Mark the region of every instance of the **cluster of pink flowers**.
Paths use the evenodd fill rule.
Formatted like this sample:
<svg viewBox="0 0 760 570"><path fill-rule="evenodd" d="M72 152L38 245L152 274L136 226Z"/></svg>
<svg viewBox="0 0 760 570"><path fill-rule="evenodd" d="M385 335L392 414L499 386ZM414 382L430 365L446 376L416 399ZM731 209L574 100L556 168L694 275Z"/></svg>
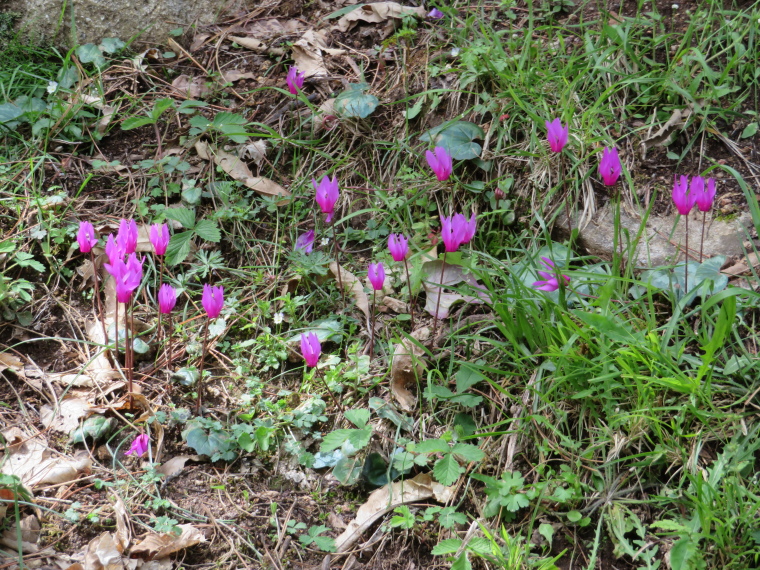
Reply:
<svg viewBox="0 0 760 570"><path fill-rule="evenodd" d="M696 204L701 213L709 211L712 207L716 192L715 180L710 178L706 181L700 176L692 177L690 184L687 176L675 177L672 197L679 214L687 216Z"/></svg>

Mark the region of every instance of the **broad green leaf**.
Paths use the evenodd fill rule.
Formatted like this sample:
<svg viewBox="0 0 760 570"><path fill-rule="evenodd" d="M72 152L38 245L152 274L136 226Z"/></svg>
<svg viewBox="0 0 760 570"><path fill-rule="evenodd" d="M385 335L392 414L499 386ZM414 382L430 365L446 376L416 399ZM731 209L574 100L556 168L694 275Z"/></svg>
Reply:
<svg viewBox="0 0 760 570"><path fill-rule="evenodd" d="M339 115L350 118L365 118L371 114L377 108L379 101L374 95L366 94L365 91L369 86L365 83L361 84L349 84L347 90L339 94L334 103L334 108Z"/></svg>
<svg viewBox="0 0 760 570"><path fill-rule="evenodd" d="M424 97L419 97L414 105L410 108L406 110L405 115L406 120L412 120L421 112L425 99Z"/></svg>
<svg viewBox="0 0 760 570"><path fill-rule="evenodd" d="M107 63L101 52L95 44L89 43L77 47L75 51L79 59L83 63L94 63L98 68L102 67Z"/></svg>
<svg viewBox="0 0 760 570"><path fill-rule="evenodd" d="M580 521L582 517L582 515L579 511L575 510L573 510L568 512L566 516L567 516L568 521L572 522L573 523Z"/></svg>
<svg viewBox="0 0 760 570"><path fill-rule="evenodd" d="M457 558L451 566L451 570L472 570L471 564L469 560L467 550L461 554L459 558Z"/></svg>
<svg viewBox="0 0 760 570"><path fill-rule="evenodd" d="M462 545L463 542L462 539L454 538L448 538L450 539L445 539L440 542L433 547L431 554L436 555L443 555L456 553Z"/></svg>
<svg viewBox="0 0 760 570"><path fill-rule="evenodd" d="M341 484L349 486L357 483L362 473L363 461L357 457L344 457L335 464L332 474Z"/></svg>
<svg viewBox="0 0 760 570"><path fill-rule="evenodd" d="M163 98L156 101L151 111L151 117L156 121L160 118L161 114L162 114L168 109L174 106L174 100L170 98Z"/></svg>
<svg viewBox="0 0 760 570"><path fill-rule="evenodd" d="M453 123L445 123L428 131L419 137L422 142L431 142L436 146L440 146L447 150L453 159L460 160L473 159L479 157L482 150L482 146L474 141L476 139L483 139L485 136L483 129L473 123L465 121L457 121Z"/></svg>
<svg viewBox="0 0 760 570"><path fill-rule="evenodd" d="M191 229L195 227L195 221L196 219L194 210L192 209L182 207L180 208L168 208L164 210L165 217L177 221L186 229Z"/></svg>
<svg viewBox="0 0 760 570"><path fill-rule="evenodd" d="M438 521L441 526L448 529L458 524L465 524L467 521L467 516L463 513L456 512L456 507L445 507L440 512Z"/></svg>
<svg viewBox="0 0 760 570"><path fill-rule="evenodd" d="M191 243L193 235L193 231L184 231L186 232L175 233L171 238L167 248L166 257L166 261L167 265L172 266L181 263L186 259L190 252Z"/></svg>
<svg viewBox="0 0 760 570"><path fill-rule="evenodd" d="M218 243L221 239L221 235L218 227L215 221L204 219L197 223L194 229L196 235L202 239L215 243Z"/></svg>
<svg viewBox="0 0 760 570"><path fill-rule="evenodd" d="M397 412L394 406L381 398L375 397L369 398L369 405L380 418L387 419L403 430L409 432L413 430L413 424L409 418Z"/></svg>
<svg viewBox="0 0 760 570"><path fill-rule="evenodd" d="M433 453L444 453L449 452L450 448L448 443L441 439L427 439L429 440L424 440L414 445L414 448L409 450L418 453L426 454Z"/></svg>
<svg viewBox="0 0 760 570"><path fill-rule="evenodd" d="M0 105L0 124L12 122L23 114L23 111L17 106L12 103L5 103Z"/></svg>
<svg viewBox="0 0 760 570"><path fill-rule="evenodd" d="M481 373L467 366L462 366L456 374L456 390L459 395L464 392L474 385L486 379Z"/></svg>
<svg viewBox="0 0 760 570"><path fill-rule="evenodd" d="M629 325L625 326L613 317L599 313L595 313L577 310L571 312L593 330L608 337L612 340L627 345L629 344L636 345L640 344L642 335L638 331L633 331Z"/></svg>
<svg viewBox="0 0 760 570"><path fill-rule="evenodd" d="M754 122L747 125L742 132L740 136L742 138L749 138L754 136L758 132L759 122Z"/></svg>
<svg viewBox="0 0 760 570"><path fill-rule="evenodd" d="M464 443L458 443L453 446L451 452L453 453L462 460L468 462L477 462L482 461L485 456L484 452L479 448L473 445Z"/></svg>
<svg viewBox="0 0 760 570"><path fill-rule="evenodd" d="M181 194L183 201L191 205L197 204L200 200L202 196L202 190L200 187L192 186L183 190ZM199 224L207 220L202 220ZM197 232L197 226L196 229Z"/></svg>
<svg viewBox="0 0 760 570"><path fill-rule="evenodd" d="M211 457L212 455L226 451L228 447L229 434L221 430L211 430L207 433L204 429L197 427L189 431L186 435L186 441L188 445L195 450L197 454Z"/></svg>
<svg viewBox="0 0 760 570"><path fill-rule="evenodd" d="M434 476L437 481L446 486L452 485L458 478L460 474L464 472L464 468L460 465L451 453L446 453L444 457L436 462L433 469Z"/></svg>
<svg viewBox="0 0 760 570"><path fill-rule="evenodd" d="M701 557L698 548L698 544L690 537L686 536L681 538L674 543L670 551L670 566L672 570L692 570L700 567L695 561Z"/></svg>
<svg viewBox="0 0 760 570"><path fill-rule="evenodd" d="M70 437L72 443L84 443L86 439L90 439L94 442L98 442L108 437L117 426L118 422L113 418L108 418L102 415L94 415L85 420L81 427L77 428L71 432Z"/></svg>
<svg viewBox="0 0 760 570"><path fill-rule="evenodd" d="M539 534L545 538L551 548L553 538L554 530L551 524L545 523L539 524L538 530Z"/></svg>
<svg viewBox="0 0 760 570"><path fill-rule="evenodd" d="M526 495L520 493L501 498L501 504L511 512L514 512L529 505L529 501Z"/></svg>
<svg viewBox="0 0 760 570"><path fill-rule="evenodd" d="M345 441L347 441L351 433L359 430L347 429L337 429L325 435L320 446L320 452L325 453L332 451L341 447Z"/></svg>
<svg viewBox="0 0 760 570"><path fill-rule="evenodd" d="M359 429L364 428L367 424L369 420L370 416L369 410L365 409L352 409L345 412L345 417Z"/></svg>
<svg viewBox="0 0 760 570"><path fill-rule="evenodd" d="M126 44L126 43L118 38L104 38L101 42L99 46L101 50L107 53L112 54L122 49Z"/></svg>
<svg viewBox="0 0 760 570"><path fill-rule="evenodd" d="M146 342L139 338L134 338L132 343L132 347L135 353L140 354L147 354L150 350L150 346Z"/></svg>

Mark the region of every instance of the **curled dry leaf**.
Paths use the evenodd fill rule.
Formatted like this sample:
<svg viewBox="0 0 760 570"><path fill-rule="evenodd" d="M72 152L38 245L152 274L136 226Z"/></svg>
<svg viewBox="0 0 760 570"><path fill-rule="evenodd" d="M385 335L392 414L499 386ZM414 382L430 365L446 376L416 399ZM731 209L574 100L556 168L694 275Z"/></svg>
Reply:
<svg viewBox="0 0 760 570"><path fill-rule="evenodd" d="M247 186L256 192L264 196L288 198L291 194L281 186L268 178L253 176L246 164L239 158L222 150L214 148L202 141L198 141L195 145L196 150L201 158L205 160L211 160L220 167L231 177L242 182ZM288 199L284 199L277 202L278 206L284 205L288 203Z"/></svg>
<svg viewBox="0 0 760 570"><path fill-rule="evenodd" d="M206 541L205 537L201 531L189 524L177 525L181 532L179 536L172 533L154 534L150 534L134 547L129 554L133 557L136 556L148 560L161 559L181 550Z"/></svg>
<svg viewBox="0 0 760 570"><path fill-rule="evenodd" d="M174 79L172 86L183 96L193 99L201 99L211 93L211 88L206 84L210 81L206 77L200 76L191 77L185 74L183 74Z"/></svg>
<svg viewBox="0 0 760 570"><path fill-rule="evenodd" d="M268 147L267 143L264 139L246 144L241 147L239 153L239 157L244 160L248 159L253 161L258 167L261 167L266 158Z"/></svg>
<svg viewBox="0 0 760 570"><path fill-rule="evenodd" d="M682 129L686 126L688 117L691 115L691 108L675 109L666 123L653 135L640 143L640 149L642 160L646 160L646 154L649 148L656 146L667 146L672 143L675 138L677 131Z"/></svg>
<svg viewBox="0 0 760 570"><path fill-rule="evenodd" d="M340 266L333 260L329 265L330 270L338 281L338 271L340 271L340 279L344 288L348 290L354 299L358 308L363 312L368 322L370 317L369 299L360 280L350 272Z"/></svg>
<svg viewBox="0 0 760 570"><path fill-rule="evenodd" d="M246 48L258 53L262 53L266 52L267 48L267 44L259 39L252 37L230 36L227 38L245 48Z"/></svg>
<svg viewBox="0 0 760 570"><path fill-rule="evenodd" d="M223 82L229 83L233 83L242 79L255 79L256 77L254 73L248 72L244 72L237 70L229 70L222 72Z"/></svg>
<svg viewBox="0 0 760 570"><path fill-rule="evenodd" d="M376 490L370 494L366 502L358 509L355 519L348 524L345 531L336 539L336 549L338 553L347 551L377 519L403 504L426 500L433 498L442 503L449 501L453 493L453 487L447 487L434 481L428 473L420 473L412 479L389 484Z"/></svg>
<svg viewBox="0 0 760 570"><path fill-rule="evenodd" d="M33 553L39 551L38 543L40 535L40 524L35 515L29 515L20 520L21 547L24 553ZM14 524L11 529L5 530L0 538L0 544L12 549L16 550L18 546L17 539L18 539L17 530Z"/></svg>
<svg viewBox="0 0 760 570"><path fill-rule="evenodd" d="M166 479L175 477L181 473L184 468L185 464L188 460L193 461L201 461L201 457L198 455L180 455L172 458L163 464L156 468L156 471L164 475Z"/></svg>
<svg viewBox="0 0 760 570"><path fill-rule="evenodd" d="M341 17L337 22L335 28L342 32L346 32L353 27L359 22L376 23L388 22L383 31L386 35L392 32L394 24L393 20L398 20L407 15L415 15L422 18L426 15L426 11L424 7L415 7L403 6L395 2L378 2L370 4L364 4Z"/></svg>
<svg viewBox="0 0 760 570"><path fill-rule="evenodd" d="M451 291L445 291L441 284L447 287L451 287L460 283L466 283L476 289L485 290L483 286L477 282L471 274L465 274L461 266L447 263L442 274L441 269L443 265L443 261L438 260L424 263L422 267L425 275L423 286L426 292L426 302L425 309L430 315L435 316L436 307L438 307L438 313L437 318L446 318L449 314L449 309L455 302L462 301L469 303L481 304L485 302L490 302L490 298L485 292L481 292L474 296L464 295ZM438 306L438 297L440 293L440 303Z"/></svg>
<svg viewBox="0 0 760 570"><path fill-rule="evenodd" d="M737 276L745 273L749 273L750 267L757 268L760 264L760 253L752 252L745 258L739 258L736 262L721 270L722 273L731 276Z"/></svg>
<svg viewBox="0 0 760 570"><path fill-rule="evenodd" d="M89 414L91 407L87 401L81 398L69 398L60 402L60 405L55 409L49 405L43 405L40 410L40 420L45 428L67 434L78 427L81 419Z"/></svg>
<svg viewBox="0 0 760 570"><path fill-rule="evenodd" d="M322 52L326 48L325 37L322 33L311 30L307 30L302 37L293 44L292 49L292 54L295 64L299 71L305 73L305 77L325 77L329 74L324 62Z"/></svg>
<svg viewBox="0 0 760 570"><path fill-rule="evenodd" d="M115 498L113 507L117 530L114 536L115 543L120 552L124 552L130 545L132 536L132 531L126 506L123 501L116 493L112 493L112 498Z"/></svg>
<svg viewBox="0 0 760 570"><path fill-rule="evenodd" d="M426 368L426 363L423 358L424 350L411 340L405 339L395 346L391 366L391 376L390 385L391 393L404 411L412 411L416 403L416 398L406 387L412 384L416 384ZM421 342L427 341L430 336L430 330L427 326L412 332L411 337Z"/></svg>
<svg viewBox="0 0 760 570"><path fill-rule="evenodd" d="M86 570L112 570L123 569L122 552L114 538L113 534L109 532L105 532L90 541L85 552L85 562L84 566Z"/></svg>

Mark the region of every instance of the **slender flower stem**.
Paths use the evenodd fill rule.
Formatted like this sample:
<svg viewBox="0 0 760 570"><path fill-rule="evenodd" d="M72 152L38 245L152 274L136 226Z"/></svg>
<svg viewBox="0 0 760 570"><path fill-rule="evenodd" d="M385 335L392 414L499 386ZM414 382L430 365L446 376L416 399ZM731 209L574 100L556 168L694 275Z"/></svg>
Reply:
<svg viewBox="0 0 760 570"><path fill-rule="evenodd" d="M686 218L685 225L686 232L685 243L685 269L684 292L685 296L688 292L688 272L689 250L689 230L688 228L689 216L688 214L684 217Z"/></svg>
<svg viewBox="0 0 760 570"><path fill-rule="evenodd" d="M441 298L443 291L443 284L444 272L446 257L447 252L445 250L443 256L439 288L438 293L436 304L436 307L434 315L434 319L432 335L433 342L435 342L437 326L438 318L438 314L440 303Z"/></svg>
<svg viewBox="0 0 760 570"><path fill-rule="evenodd" d="M132 408L133 376L133 349L132 345L133 339L133 335L130 335L130 301L125 302L125 364L127 368L129 400L129 407Z"/></svg>
<svg viewBox="0 0 760 570"><path fill-rule="evenodd" d="M338 252L336 235L335 224L334 220L332 224L333 240L333 245L334 255L336 263L336 267L338 276L338 282L342 300L342 304L345 308L345 295L342 281L341 272L341 268L338 259Z"/></svg>
<svg viewBox="0 0 760 570"><path fill-rule="evenodd" d="M200 415L201 411L203 392L203 378L204 364L207 348L209 321L207 317L204 328L204 333L202 355L199 369L198 388L198 395L196 405L196 415Z"/></svg>
<svg viewBox="0 0 760 570"><path fill-rule="evenodd" d="M701 264L703 260L703 253L704 235L706 220L706 212L707 211L703 212L703 219L701 236L700 249L700 256L699 258Z"/></svg>
<svg viewBox="0 0 760 570"><path fill-rule="evenodd" d="M564 196L565 205L567 220L568 240L571 240L572 236L572 227L570 213L570 208L569 204L568 195L566 192L566 186L564 174L564 155L560 151L560 156L558 170L558 175L560 179L561 183L562 192Z"/></svg>
<svg viewBox="0 0 760 570"><path fill-rule="evenodd" d="M376 299L376 291L373 287L373 298L372 315L370 325L370 362L372 361L374 353L374 347L375 325L375 321Z"/></svg>
<svg viewBox="0 0 760 570"><path fill-rule="evenodd" d="M167 313L167 325L169 330L169 334L167 336L167 341L165 350L166 354L165 358L166 360L166 366L169 371L171 371L171 366L173 354L172 347L172 336L173 338L172 330L172 326L171 315Z"/></svg>
<svg viewBox="0 0 760 570"><path fill-rule="evenodd" d="M97 317L101 323L104 336L104 347L107 352L109 345L105 322L99 292L99 277L95 262L93 251L90 248L90 258L93 269L94 289L94 295L96 300L97 312Z"/></svg>
<svg viewBox="0 0 760 570"><path fill-rule="evenodd" d="M414 331L414 314L412 294L411 286L411 282L409 272L407 259L404 257L404 263L407 280L408 287L409 291L409 304L411 320L411 330Z"/></svg>
<svg viewBox="0 0 760 570"><path fill-rule="evenodd" d="M333 402L341 411L341 414L345 412L343 405L339 402L329 387L324 376L319 369L315 367L314 372L316 377L320 378L326 390L330 396Z"/></svg>
<svg viewBox="0 0 760 570"><path fill-rule="evenodd" d="M118 312L119 303L117 299L115 306L115 358L115 364L118 369L120 365L119 358L119 344L118 340L119 332L119 310Z"/></svg>

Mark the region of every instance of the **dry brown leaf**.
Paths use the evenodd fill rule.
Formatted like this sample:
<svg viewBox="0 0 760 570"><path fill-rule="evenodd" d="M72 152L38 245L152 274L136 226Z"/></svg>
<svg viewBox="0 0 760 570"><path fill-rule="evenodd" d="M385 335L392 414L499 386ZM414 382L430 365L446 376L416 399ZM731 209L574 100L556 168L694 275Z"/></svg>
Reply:
<svg viewBox="0 0 760 570"><path fill-rule="evenodd" d="M174 79L172 86L182 95L194 99L201 99L212 92L207 84L209 81L208 77L198 76L191 77L185 74L183 74Z"/></svg>
<svg viewBox="0 0 760 570"><path fill-rule="evenodd" d="M384 305L393 311L400 314L404 314L409 312L409 305L402 301L391 297L385 296L382 301Z"/></svg>
<svg viewBox="0 0 760 570"><path fill-rule="evenodd" d="M40 409L40 421L44 427L56 431L67 434L78 427L81 419L89 414L91 407L89 403L85 400L80 398L69 398L60 402L58 409L54 410L52 406L45 404Z"/></svg>
<svg viewBox="0 0 760 570"><path fill-rule="evenodd" d="M340 266L333 260L329 265L330 270L338 281L338 271L340 271L340 282L342 282L343 288L349 291L351 295L354 299L358 308L363 312L368 322L370 317L369 299L360 280L350 272Z"/></svg>
<svg viewBox="0 0 760 570"><path fill-rule="evenodd" d="M317 113L314 118L314 126L316 133L324 129L329 130L333 128L338 120L336 111L334 106L335 102L335 98L331 98L324 101L320 106Z"/></svg>
<svg viewBox="0 0 760 570"><path fill-rule="evenodd" d="M245 48L246 48L258 53L262 53L266 52L267 47L266 43L256 38L252 37L230 36L227 38Z"/></svg>
<svg viewBox="0 0 760 570"><path fill-rule="evenodd" d="M376 2L378 3L365 4L341 17L337 22L335 28L343 32L347 32L360 21L370 23L381 23L391 20L384 30L387 35L393 28L393 24L392 20L400 19L405 15L415 15L422 18L426 15L425 7L413 7L403 6L395 2Z"/></svg>
<svg viewBox="0 0 760 570"><path fill-rule="evenodd" d="M254 142L249 143L242 146L239 153L239 157L244 160L247 159L252 160L260 168L265 161L268 148L267 142L264 140L259 140Z"/></svg>
<svg viewBox="0 0 760 570"><path fill-rule="evenodd" d="M10 369L18 374L23 374L23 363L21 359L12 354L5 352L0 352L0 372L10 368Z"/></svg>
<svg viewBox="0 0 760 570"><path fill-rule="evenodd" d="M418 383L426 367L426 363L423 358L425 353L423 349L409 339L405 339L395 346L391 366L390 391L404 411L412 411L416 404L416 397L408 390L407 386ZM430 330L427 326L412 332L411 337L421 342L426 341L430 336Z"/></svg>
<svg viewBox="0 0 760 570"><path fill-rule="evenodd" d="M642 160L646 160L646 154L648 149L655 146L667 146L672 143L678 130L682 130L686 126L688 118L692 111L691 107L683 109L675 109L672 113L668 121L653 135L647 139L641 141L640 145L640 149Z"/></svg>
<svg viewBox="0 0 760 570"><path fill-rule="evenodd" d="M202 532L190 524L178 525L182 533L178 536L172 533L154 534L150 534L132 549L130 553L131 556L137 556L148 560L161 559L175 552L206 541Z"/></svg>
<svg viewBox="0 0 760 570"><path fill-rule="evenodd" d="M245 31L248 35L260 38L269 39L275 37L279 37L283 35L296 33L305 27L302 23L295 19L287 20L282 20L271 18L269 19L262 19L256 20L246 26Z"/></svg>
<svg viewBox="0 0 760 570"><path fill-rule="evenodd" d="M28 515L22 519L20 524L21 536L21 545L23 553L33 553L39 551L38 543L40 535L40 525L35 515ZM15 525L12 528L5 530L0 538L0 544L16 550L17 548L17 531Z"/></svg>
<svg viewBox="0 0 760 570"><path fill-rule="evenodd" d="M86 103L100 110L104 116L97 122L96 130L100 135L104 134L109 123L114 114L119 110L120 104L114 107L104 104L102 99L103 98L85 94L81 96Z"/></svg>
<svg viewBox="0 0 760 570"><path fill-rule="evenodd" d="M428 473L420 473L412 479L389 484L376 490L370 494L366 502L358 509L355 519L348 524L346 529L336 540L336 552L340 553L348 550L377 519L403 504L421 501L433 498L442 503L446 503L452 496L454 488L445 486L434 481Z"/></svg>
<svg viewBox="0 0 760 570"><path fill-rule="evenodd" d="M117 530L114 536L115 542L119 551L123 553L130 545L132 536L132 532L127 509L122 499L115 493L111 494L115 499L113 507Z"/></svg>
<svg viewBox="0 0 760 570"><path fill-rule="evenodd" d="M456 302L461 301L468 303L482 304L484 302L490 302L490 297L484 292L478 293L477 296L462 295L453 291L446 291L440 284L451 287L460 283L466 283L474 288L484 290L483 286L479 284L471 274L465 275L463 268L458 265L446 264L442 274L443 261L439 260L424 263L422 267L424 276L423 286L426 292L426 301L425 310L431 315L435 317L436 306L438 309L437 318L442 319L448 316L450 307ZM440 304L437 302L440 294Z"/></svg>
<svg viewBox="0 0 760 570"><path fill-rule="evenodd" d="M185 464L188 460L195 461L201 461L201 457L197 455L180 455L172 458L163 464L156 468L156 472L163 474L167 478L171 478L177 476L184 468Z"/></svg>
<svg viewBox="0 0 760 570"><path fill-rule="evenodd" d="M256 75L250 72L244 72L237 70L229 70L222 72L223 82L233 83L242 79L255 79Z"/></svg>
<svg viewBox="0 0 760 570"><path fill-rule="evenodd" d="M105 532L90 541L85 552L85 562L84 566L86 570L119 570L125 567L122 558L122 553L110 532Z"/></svg>
<svg viewBox="0 0 760 570"><path fill-rule="evenodd" d="M201 158L205 160L211 160L225 171L231 177L242 182L247 186L260 194L267 196L288 198L291 194L281 186L268 178L253 176L246 164L239 158L222 150L214 148L202 141L198 141L195 145L196 150ZM277 202L278 206L287 204L289 200L285 199Z"/></svg>
<svg viewBox="0 0 760 570"><path fill-rule="evenodd" d="M299 72L305 73L305 77L325 77L329 74L324 62L322 52L327 47L324 34L313 30L308 30L292 45L292 55Z"/></svg>
<svg viewBox="0 0 760 570"><path fill-rule="evenodd" d="M720 271L723 273L730 276L735 276L750 272L750 265L754 268L760 267L760 254L752 251L746 258L739 259L735 263Z"/></svg>

